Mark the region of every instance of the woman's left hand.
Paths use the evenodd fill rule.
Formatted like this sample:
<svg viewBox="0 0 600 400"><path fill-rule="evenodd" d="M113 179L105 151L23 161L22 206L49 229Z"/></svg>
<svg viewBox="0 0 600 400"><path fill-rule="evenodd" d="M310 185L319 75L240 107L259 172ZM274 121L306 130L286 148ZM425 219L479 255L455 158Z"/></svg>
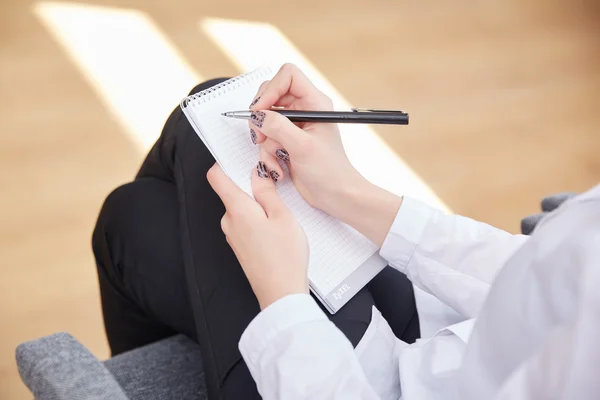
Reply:
<svg viewBox="0 0 600 400"><path fill-rule="evenodd" d="M249 196L233 183L216 163L207 174L208 181L224 203L226 212L221 221L221 226L228 242L239 261L259 302L262 310L277 300L289 294L308 293L308 282L307 273L309 253L308 243L302 228L277 193L274 183L269 176L270 169L261 161L252 175L252 187L255 200Z"/></svg>

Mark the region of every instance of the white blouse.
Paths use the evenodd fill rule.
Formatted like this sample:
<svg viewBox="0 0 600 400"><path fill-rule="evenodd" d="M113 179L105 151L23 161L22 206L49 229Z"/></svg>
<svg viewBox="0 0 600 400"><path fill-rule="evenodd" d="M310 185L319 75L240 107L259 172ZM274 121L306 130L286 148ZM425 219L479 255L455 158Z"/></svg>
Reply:
<svg viewBox="0 0 600 400"><path fill-rule="evenodd" d="M461 216L447 215L416 200L405 198L380 252L390 265L407 275L414 284L422 338L410 346L396 338L384 318L373 307L372 320L363 338L355 349L308 295L291 295L279 300L261 312L249 325L241 337L239 348L264 399L544 399L549 398L582 399L600 398L600 185L588 192L569 200L540 222L532 236L514 235Z"/></svg>

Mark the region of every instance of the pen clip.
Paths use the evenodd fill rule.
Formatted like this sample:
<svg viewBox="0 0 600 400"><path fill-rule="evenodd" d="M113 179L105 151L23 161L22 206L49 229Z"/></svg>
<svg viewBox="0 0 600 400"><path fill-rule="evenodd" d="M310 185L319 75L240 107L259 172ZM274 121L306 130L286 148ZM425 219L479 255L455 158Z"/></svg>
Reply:
<svg viewBox="0 0 600 400"><path fill-rule="evenodd" d="M397 113L406 114L406 112L402 110L398 110L378 109L358 108L351 108L351 111L356 112L371 112L390 113Z"/></svg>

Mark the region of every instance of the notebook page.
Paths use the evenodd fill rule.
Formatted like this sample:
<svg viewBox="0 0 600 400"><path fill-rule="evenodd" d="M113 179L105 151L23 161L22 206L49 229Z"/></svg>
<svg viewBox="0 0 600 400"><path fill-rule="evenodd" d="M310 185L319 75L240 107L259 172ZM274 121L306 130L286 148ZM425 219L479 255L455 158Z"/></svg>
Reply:
<svg viewBox="0 0 600 400"><path fill-rule="evenodd" d="M251 142L247 121L222 117L221 112L247 109L262 81L271 78L264 69L244 77L230 87L214 93L205 101L190 101L186 107L186 114L196 125L201 137L217 161L232 180L247 193L251 195L251 174L255 172L256 165L259 160L259 148ZM283 165L286 177L277 184L277 189L283 200L294 214L306 233L310 247L309 278L312 287L325 296L377 251L377 246L353 229L332 217L310 206L302 197L296 189L288 175L287 167Z"/></svg>

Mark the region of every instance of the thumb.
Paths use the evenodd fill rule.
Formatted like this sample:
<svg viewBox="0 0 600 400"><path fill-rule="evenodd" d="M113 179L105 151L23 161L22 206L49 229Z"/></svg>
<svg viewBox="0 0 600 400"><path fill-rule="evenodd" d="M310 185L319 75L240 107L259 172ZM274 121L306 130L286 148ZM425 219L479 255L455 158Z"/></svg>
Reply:
<svg viewBox="0 0 600 400"><path fill-rule="evenodd" d="M307 132L299 128L287 118L276 112L264 110L265 111L253 111L250 120L252 124L260 130L265 136L274 140L282 144L285 149L293 156L301 156L306 143L310 136Z"/></svg>
<svg viewBox="0 0 600 400"><path fill-rule="evenodd" d="M263 161L259 161L251 179L253 195L256 201L264 210L268 218L285 211L286 207L279 195L276 189L275 184L271 178L267 166Z"/></svg>

